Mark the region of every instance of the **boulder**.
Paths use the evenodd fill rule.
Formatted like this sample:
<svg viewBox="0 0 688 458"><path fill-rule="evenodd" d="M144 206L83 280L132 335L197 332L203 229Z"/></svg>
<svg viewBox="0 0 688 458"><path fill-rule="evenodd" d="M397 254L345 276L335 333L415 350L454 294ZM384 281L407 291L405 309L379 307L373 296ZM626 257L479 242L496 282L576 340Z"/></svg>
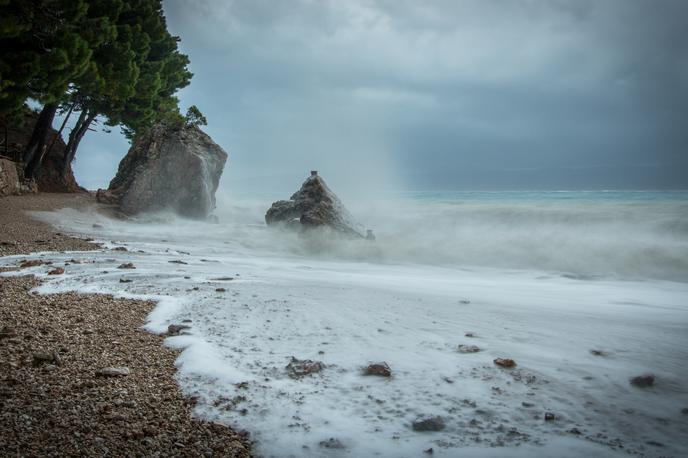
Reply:
<svg viewBox="0 0 688 458"><path fill-rule="evenodd" d="M158 123L151 128L149 132L137 139L119 165L118 171L107 190L99 189L96 197L99 202L117 206L121 212L128 215L161 210L171 210L180 215L193 218L207 218L215 206L215 195L223 169L227 159L227 153L206 134L196 126L186 125L179 127Z"/></svg>
<svg viewBox="0 0 688 458"><path fill-rule="evenodd" d="M357 238L374 238L370 230L367 235L362 227L355 221L339 199L328 187L325 182L316 171L312 171L310 177L304 182L299 190L291 196L289 200L275 201L265 215L265 220L268 225L282 225L301 229L325 227L345 235Z"/></svg>
<svg viewBox="0 0 688 458"><path fill-rule="evenodd" d="M9 177L10 188L15 189L9 194L26 194L40 192L74 193L87 191L77 184L70 164L63 175L62 170L62 164L66 145L58 131L52 128L48 131L46 147L42 164L34 181L24 179L23 165L21 163L21 156L32 135L34 126L39 116L38 112L25 108L15 115L1 119L0 121L7 125L7 151L1 151L16 162L6 161L14 164L18 176L3 177L3 171L8 172L13 175L11 168L4 162L0 167L0 196L5 194L3 187L3 180L6 184ZM5 139L0 138L0 143Z"/></svg>

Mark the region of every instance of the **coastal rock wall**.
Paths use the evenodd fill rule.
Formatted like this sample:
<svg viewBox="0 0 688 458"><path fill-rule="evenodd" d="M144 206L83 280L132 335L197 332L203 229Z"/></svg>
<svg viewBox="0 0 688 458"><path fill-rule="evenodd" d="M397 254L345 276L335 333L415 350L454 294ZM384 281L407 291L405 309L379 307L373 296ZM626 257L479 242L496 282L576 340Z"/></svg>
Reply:
<svg viewBox="0 0 688 458"><path fill-rule="evenodd" d="M121 161L116 175L111 182L108 189L98 191L97 198L100 202L115 205L124 213L130 215L146 212L162 210L171 210L183 216L195 218L206 218L215 207L215 195L223 169L227 159L227 153L196 126L171 127L164 124L157 124L145 135L136 140L127 154Z"/></svg>
<svg viewBox="0 0 688 458"><path fill-rule="evenodd" d="M32 193L37 191L35 184L31 183L26 183L22 178L22 173L18 168L16 163L6 158L0 157L0 196L17 195Z"/></svg>
<svg viewBox="0 0 688 458"><path fill-rule="evenodd" d="M30 188L43 192L71 193L80 192L87 192L77 183L70 164L64 177L61 172L62 161L66 144L56 130L51 128L48 134L47 146L50 147L36 178L36 184ZM23 150L31 136L38 114L34 111L28 109L11 119L1 119L7 127L8 138L7 145L7 155L19 161ZM30 185L22 185L28 190ZM20 181L24 173L20 172Z"/></svg>

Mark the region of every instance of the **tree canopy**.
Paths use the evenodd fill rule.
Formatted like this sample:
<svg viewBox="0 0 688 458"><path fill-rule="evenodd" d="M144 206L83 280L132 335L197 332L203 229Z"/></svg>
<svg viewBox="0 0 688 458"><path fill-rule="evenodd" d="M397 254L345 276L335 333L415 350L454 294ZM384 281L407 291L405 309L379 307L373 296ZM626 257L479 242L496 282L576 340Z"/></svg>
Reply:
<svg viewBox="0 0 688 458"><path fill-rule="evenodd" d="M9 115L19 109L30 99L43 103L42 111L24 155L27 176L33 176L40 164L46 147L46 136L58 109L68 117L75 113L80 113L69 135L63 163L65 171L73 159L81 139L98 117L108 126L121 126L127 137L131 138L147 129L157 120L182 120L175 92L189 84L192 74L188 71L189 58L178 50L179 38L169 33L160 0L0 0L0 115Z"/></svg>

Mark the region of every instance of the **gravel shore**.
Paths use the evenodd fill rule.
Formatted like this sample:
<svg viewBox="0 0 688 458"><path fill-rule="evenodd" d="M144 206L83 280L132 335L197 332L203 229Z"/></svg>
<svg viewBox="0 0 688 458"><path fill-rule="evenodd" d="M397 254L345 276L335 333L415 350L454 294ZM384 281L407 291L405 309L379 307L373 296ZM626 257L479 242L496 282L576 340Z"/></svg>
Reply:
<svg viewBox="0 0 688 458"><path fill-rule="evenodd" d="M162 346L164 337L145 332L140 328L153 306L152 302L117 299L103 295L81 295L72 293L41 296L30 292L40 281L32 276L0 278L0 448L3 456L216 456L251 457L250 445L246 436L222 425L205 422L192 418L193 399L183 398L174 378L177 351ZM68 195L43 194L34 196L0 198L0 255L56 250L87 250L98 248L83 240L57 234L47 225L31 220L23 211L88 205L93 201L90 195Z"/></svg>

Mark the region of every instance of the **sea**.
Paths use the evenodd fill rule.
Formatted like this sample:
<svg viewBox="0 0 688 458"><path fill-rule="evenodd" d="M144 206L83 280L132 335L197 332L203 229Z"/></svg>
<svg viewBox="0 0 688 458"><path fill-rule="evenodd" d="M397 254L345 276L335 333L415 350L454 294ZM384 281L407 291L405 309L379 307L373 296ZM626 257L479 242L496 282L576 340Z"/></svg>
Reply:
<svg viewBox="0 0 688 458"><path fill-rule="evenodd" d="M65 275L48 277L44 265L28 269L47 281L37 289L41 293L73 291L158 300L144 327L151 332L165 333L170 323L190 326L181 335L168 337L165 344L183 350L177 361L177 379L184 393L197 399L195 414L249 432L258 457L447 457L688 456L688 414L688 191L429 192L377 193L374 198L342 200L360 225L375 232L375 241L345 239L328 232L298 233L265 226L264 213L276 197L264 195L219 195L215 221L197 222L162 213L123 220L110 218L91 209L66 209L35 214L61 230L103 242L103 249L93 252L41 253L0 259L0 265L13 265L26 258L47 258L67 269ZM295 359L322 362L322 371L292 379L286 366ZM366 365L384 362L390 366L392 377L365 376ZM436 431L416 431L417 421L440 416L444 425ZM635 387L629 380L641 374L654 374L653 386ZM516 367L504 368L493 363L496 358L514 359ZM132 261L134 270L116 268Z"/></svg>

